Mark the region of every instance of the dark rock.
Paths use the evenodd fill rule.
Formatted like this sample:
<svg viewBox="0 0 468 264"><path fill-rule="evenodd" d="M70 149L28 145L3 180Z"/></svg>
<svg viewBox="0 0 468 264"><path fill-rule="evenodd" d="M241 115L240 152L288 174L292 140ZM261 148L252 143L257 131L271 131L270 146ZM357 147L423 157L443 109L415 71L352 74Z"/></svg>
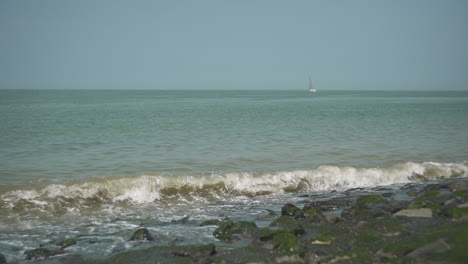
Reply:
<svg viewBox="0 0 468 264"><path fill-rule="evenodd" d="M185 257L199 258L211 256L215 254L216 254L215 245L213 244L207 244L209 245L195 246L192 245L188 246L180 246L171 252L174 256Z"/></svg>
<svg viewBox="0 0 468 264"><path fill-rule="evenodd" d="M57 247L58 246L62 249L63 249L76 244L76 241L73 239L65 239L57 243Z"/></svg>
<svg viewBox="0 0 468 264"><path fill-rule="evenodd" d="M214 225L219 226L221 223L221 221L216 219L212 220L207 220L201 223L200 226L205 226Z"/></svg>
<svg viewBox="0 0 468 264"><path fill-rule="evenodd" d="M300 218L304 216L304 215L301 209L292 204L288 203L283 206L281 210L281 215L284 216L289 216L297 218Z"/></svg>
<svg viewBox="0 0 468 264"><path fill-rule="evenodd" d="M293 234L284 232L279 234L272 239L269 243L271 243L273 249L280 251L291 251L298 250L300 246L300 244L299 239L295 236Z"/></svg>
<svg viewBox="0 0 468 264"><path fill-rule="evenodd" d="M5 256L2 254L0 254L0 264L6 264L7 262Z"/></svg>
<svg viewBox="0 0 468 264"><path fill-rule="evenodd" d="M63 251L52 251L48 249L44 248L35 248L37 249L29 250L28 250L25 252L27 261L28 260L34 260L32 261L42 260L50 257L54 255L60 254Z"/></svg>
<svg viewBox="0 0 468 264"><path fill-rule="evenodd" d="M190 216L186 216L180 219L170 221L172 222L170 223L179 224L184 224L188 223Z"/></svg>
<svg viewBox="0 0 468 264"><path fill-rule="evenodd" d="M277 227L290 228L297 227L301 226L301 223L292 217L284 215L279 217L269 224L273 227Z"/></svg>
<svg viewBox="0 0 468 264"><path fill-rule="evenodd" d="M150 241L154 240L154 239L146 228L141 228L134 232L134 233L130 239L131 241L133 240L146 241Z"/></svg>
<svg viewBox="0 0 468 264"><path fill-rule="evenodd" d="M382 204L387 203L387 200L386 200L379 195L373 194L369 195L363 195L357 198L356 205L359 206L366 206L376 204Z"/></svg>
<svg viewBox="0 0 468 264"><path fill-rule="evenodd" d="M282 229L265 230L260 233L260 241L264 241L262 242L268 241L272 239L276 236L282 233L289 233L295 236L300 236L304 234L305 234L305 230L301 227L296 228Z"/></svg>
<svg viewBox="0 0 468 264"><path fill-rule="evenodd" d="M230 221L225 222L218 227L213 233L215 237L221 240L228 241L233 241L238 239L233 235L237 234L245 237L250 238L254 236L258 233L256 224L252 222L244 221L239 222L235 224L232 220L228 220Z"/></svg>
<svg viewBox="0 0 468 264"><path fill-rule="evenodd" d="M458 183L454 183L449 186L452 191L454 192L462 190L467 190L468 188L468 182L456 182Z"/></svg>

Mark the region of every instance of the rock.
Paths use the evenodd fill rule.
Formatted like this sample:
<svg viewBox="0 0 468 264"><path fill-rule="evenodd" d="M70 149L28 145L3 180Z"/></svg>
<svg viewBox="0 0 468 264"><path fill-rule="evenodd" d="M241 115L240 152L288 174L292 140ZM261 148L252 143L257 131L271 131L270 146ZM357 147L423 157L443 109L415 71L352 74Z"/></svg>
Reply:
<svg viewBox="0 0 468 264"><path fill-rule="evenodd" d="M428 208L420 208L418 209L405 209L401 210L394 214L394 216L417 217L428 218L430 218L432 217L432 210Z"/></svg>
<svg viewBox="0 0 468 264"><path fill-rule="evenodd" d="M436 241L427 245L423 246L412 251L408 254L407 255L414 258L432 253L441 253L450 250L450 246L442 239L440 239Z"/></svg>
<svg viewBox="0 0 468 264"><path fill-rule="evenodd" d="M459 190L464 190L468 189L468 182L456 182L458 183L454 183L450 185L449 186L452 191L452 192L461 191Z"/></svg>
<svg viewBox="0 0 468 264"><path fill-rule="evenodd" d="M297 218L299 218L301 214L301 212L303 217L303 213L299 208L292 204L288 203L283 206L281 210L281 215L284 216L291 216Z"/></svg>
<svg viewBox="0 0 468 264"><path fill-rule="evenodd" d="M76 244L76 241L73 239L65 239L57 243L57 247L58 246L62 249L63 249Z"/></svg>
<svg viewBox="0 0 468 264"><path fill-rule="evenodd" d="M299 249L300 245L299 239L297 237L290 233L281 233L276 236L270 241L271 244L273 249L280 251L294 251Z"/></svg>
<svg viewBox="0 0 468 264"><path fill-rule="evenodd" d="M317 217L322 215L320 210L316 207L311 204L306 204L302 209L304 217Z"/></svg>
<svg viewBox="0 0 468 264"><path fill-rule="evenodd" d="M289 233L295 236L300 236L304 234L305 234L305 230L302 228L291 228L287 229L281 229L265 230L260 233L260 241L268 241L272 239L276 236L282 233Z"/></svg>
<svg viewBox="0 0 468 264"><path fill-rule="evenodd" d="M357 198L356 205L360 206L364 206L372 204L378 204L387 203L387 200L386 200L379 195L373 194L369 195L363 195Z"/></svg>
<svg viewBox="0 0 468 264"><path fill-rule="evenodd" d="M134 233L130 239L131 241L133 240L146 241L150 241L154 240L154 239L146 228L141 228L134 232Z"/></svg>
<svg viewBox="0 0 468 264"><path fill-rule="evenodd" d="M29 260L37 261L38 260L42 260L54 255L58 254L60 252L54 252L48 249L44 248L37 248L35 249L26 251L25 253L26 255L26 259Z"/></svg>
<svg viewBox="0 0 468 264"><path fill-rule="evenodd" d="M208 245L196 246L191 246L193 245L185 246L180 246L171 252L174 256L185 257L199 258L211 256L215 254L216 254L215 245L213 244L206 244Z"/></svg>
<svg viewBox="0 0 468 264"><path fill-rule="evenodd" d="M255 223L246 221L242 221L235 224L232 220L228 220L230 221L225 222L218 227L213 233L215 237L221 240L228 241L233 241L238 239L232 235L237 234L250 238L257 234L257 227Z"/></svg>
<svg viewBox="0 0 468 264"><path fill-rule="evenodd" d="M2 254L0 254L0 264L6 264L7 262L5 256Z"/></svg>
<svg viewBox="0 0 468 264"><path fill-rule="evenodd" d="M186 224L189 220L190 216L186 216L180 219L170 221L172 222L170 223L179 224Z"/></svg>
<svg viewBox="0 0 468 264"><path fill-rule="evenodd" d="M207 220L201 223L200 226L205 226L214 225L219 226L221 223L221 221L216 219L212 220Z"/></svg>
<svg viewBox="0 0 468 264"><path fill-rule="evenodd" d="M276 263L296 263L304 263L304 259L302 258L297 254L292 254L294 255L285 255L276 257L275 262Z"/></svg>
<svg viewBox="0 0 468 264"><path fill-rule="evenodd" d="M334 215L325 215L325 219L327 223L334 224L338 223L340 220L340 218L338 216Z"/></svg>
<svg viewBox="0 0 468 264"><path fill-rule="evenodd" d="M297 220L289 216L285 216L285 215L279 217L273 221L272 221L270 225L271 227L275 227L292 228L297 227L301 225Z"/></svg>
<svg viewBox="0 0 468 264"><path fill-rule="evenodd" d="M454 219L466 219L468 216L468 207L464 207L460 208L456 207L458 208L443 208L442 210L442 214L447 217Z"/></svg>
<svg viewBox="0 0 468 264"><path fill-rule="evenodd" d="M317 254L313 253L311 254L307 257L306 264L320 264L320 258Z"/></svg>

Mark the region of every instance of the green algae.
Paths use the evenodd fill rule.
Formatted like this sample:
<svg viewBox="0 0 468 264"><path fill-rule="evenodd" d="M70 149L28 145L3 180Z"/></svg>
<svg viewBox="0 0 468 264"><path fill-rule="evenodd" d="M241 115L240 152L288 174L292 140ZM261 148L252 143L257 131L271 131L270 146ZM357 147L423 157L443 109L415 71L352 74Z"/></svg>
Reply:
<svg viewBox="0 0 468 264"><path fill-rule="evenodd" d="M358 206L362 206L370 204L383 203L387 202L386 200L379 195L373 194L369 194L371 195L363 195L357 198L356 203Z"/></svg>
<svg viewBox="0 0 468 264"><path fill-rule="evenodd" d="M290 233L281 233L277 235L269 242L273 245L274 249L281 251L291 251L298 250L300 246L300 243L298 238L292 234Z"/></svg>

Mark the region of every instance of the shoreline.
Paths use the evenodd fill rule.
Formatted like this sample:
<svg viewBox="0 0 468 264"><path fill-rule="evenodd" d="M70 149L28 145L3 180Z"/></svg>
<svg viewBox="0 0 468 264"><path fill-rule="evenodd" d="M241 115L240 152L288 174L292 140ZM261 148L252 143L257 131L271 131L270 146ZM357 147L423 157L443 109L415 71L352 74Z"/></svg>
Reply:
<svg viewBox="0 0 468 264"><path fill-rule="evenodd" d="M142 227L136 231L132 239L140 242L134 248L120 252L100 260L90 260L82 256L67 254L67 248L77 243L74 239L63 240L57 249L39 248L25 252L26 259L34 260L44 260L39 263L209 263L381 263L462 263L468 259L468 177L417 183L408 183L397 189L382 186L369 189L357 188L334 194L332 192L318 197L314 194L302 194L282 207L280 211L265 210L265 215L262 220L269 222L268 227L259 227L255 222L233 221L228 218L223 221L216 220L195 224L213 226L215 230L212 235L218 240L213 244L196 245L178 245L156 246L151 245L154 238L146 228ZM184 224L184 219L179 220Z"/></svg>

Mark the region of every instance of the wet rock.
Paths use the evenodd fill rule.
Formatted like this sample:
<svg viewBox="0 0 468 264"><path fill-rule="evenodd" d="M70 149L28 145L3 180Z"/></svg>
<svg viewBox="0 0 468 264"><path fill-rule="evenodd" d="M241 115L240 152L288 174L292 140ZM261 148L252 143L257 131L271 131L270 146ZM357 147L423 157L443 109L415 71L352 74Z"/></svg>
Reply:
<svg viewBox="0 0 468 264"><path fill-rule="evenodd" d="M428 218L432 218L432 210L428 208L420 208L418 209L404 209L394 214L394 216L415 217Z"/></svg>
<svg viewBox="0 0 468 264"><path fill-rule="evenodd" d="M273 249L280 251L294 251L299 249L300 245L299 239L297 237L290 233L281 233L276 236L269 242L272 246Z"/></svg>
<svg viewBox="0 0 468 264"><path fill-rule="evenodd" d="M302 210L303 212L304 217L311 217L320 216L321 214L321 213L320 209L315 206L314 205L309 203L304 206Z"/></svg>
<svg viewBox="0 0 468 264"><path fill-rule="evenodd" d="M142 241L150 241L155 240L146 228L141 228L134 232L134 233L130 239L131 241L135 240Z"/></svg>
<svg viewBox="0 0 468 264"><path fill-rule="evenodd" d="M237 240L230 232L229 234L229 230L233 228L235 225L234 221L230 220L221 224L213 233L213 235L217 238L221 240L228 241L232 241Z"/></svg>
<svg viewBox="0 0 468 264"><path fill-rule="evenodd" d="M271 222L270 226L273 227L277 227L290 228L297 227L301 226L301 223L292 217L284 215L279 217L278 218Z"/></svg>
<svg viewBox="0 0 468 264"><path fill-rule="evenodd" d="M38 260L43 260L52 256L62 253L62 251L52 251L48 249L44 248L37 248L32 250L28 250L24 253L26 254L26 259L29 260L37 261Z"/></svg>
<svg viewBox="0 0 468 264"><path fill-rule="evenodd" d="M5 256L2 254L0 254L0 264L6 264L7 262Z"/></svg>
<svg viewBox="0 0 468 264"><path fill-rule="evenodd" d="M468 188L468 182L456 182L458 183L454 183L450 185L449 186L453 193L454 192L462 190L467 190Z"/></svg>
<svg viewBox="0 0 468 264"><path fill-rule="evenodd" d="M63 249L76 244L76 241L73 239L65 239L57 243L57 247L58 246L62 249Z"/></svg>
<svg viewBox="0 0 468 264"><path fill-rule="evenodd" d="M257 227L255 223L246 221L243 221L236 223L231 220L223 223L213 232L214 236L220 240L227 241L232 241L239 240L233 235L237 234L249 238L253 237L254 235L258 233Z"/></svg>
<svg viewBox="0 0 468 264"><path fill-rule="evenodd" d="M288 203L283 206L281 210L281 215L284 216L289 216L297 218L303 217L303 212L299 208L292 204Z"/></svg>
<svg viewBox="0 0 468 264"><path fill-rule="evenodd" d="M177 224L184 224L188 223L190 216L186 216L180 219L170 221L172 222L170 223Z"/></svg>
<svg viewBox="0 0 468 264"><path fill-rule="evenodd" d="M387 203L387 200L386 200L379 195L375 194L370 194L372 195L363 195L359 197L358 198L356 201L356 205L359 206L367 206L377 204L382 204Z"/></svg>
<svg viewBox="0 0 468 264"><path fill-rule="evenodd" d="M283 233L289 233L295 236L300 236L304 234L305 232L306 231L302 228L291 228L287 229L281 229L265 230L260 233L260 241L268 241L272 239L276 236Z"/></svg>
<svg viewBox="0 0 468 264"><path fill-rule="evenodd" d="M216 219L212 220L207 220L201 223L200 226L207 226L212 225L219 226L221 223L221 221Z"/></svg>
<svg viewBox="0 0 468 264"><path fill-rule="evenodd" d="M215 245L213 244L209 244L207 245L195 246L189 245L191 246L180 246L171 252L174 256L184 257L199 258L208 257L213 255L216 254Z"/></svg>

